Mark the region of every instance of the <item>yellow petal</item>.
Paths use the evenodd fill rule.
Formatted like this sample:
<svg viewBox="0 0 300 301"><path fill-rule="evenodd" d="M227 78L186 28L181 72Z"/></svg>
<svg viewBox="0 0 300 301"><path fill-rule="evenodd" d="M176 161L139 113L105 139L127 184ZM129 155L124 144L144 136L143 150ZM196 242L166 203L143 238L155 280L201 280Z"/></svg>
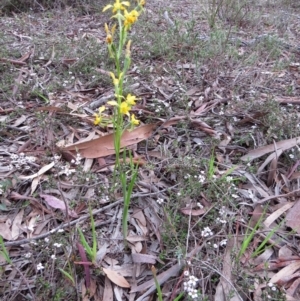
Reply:
<svg viewBox="0 0 300 301"><path fill-rule="evenodd" d="M115 86L118 86L119 82L119 79L115 77L114 73L110 72L109 73L112 78L113 82Z"/></svg>
<svg viewBox="0 0 300 301"><path fill-rule="evenodd" d="M133 125L137 125L141 122L137 119L136 119L134 114L132 114L131 117L131 124Z"/></svg>
<svg viewBox="0 0 300 301"><path fill-rule="evenodd" d="M108 44L112 44L113 39L112 36L113 35L108 34L106 38L106 43Z"/></svg>
<svg viewBox="0 0 300 301"><path fill-rule="evenodd" d="M105 106L101 106L99 109L99 113L103 113L101 112L105 111L106 107L105 109Z"/></svg>
<svg viewBox="0 0 300 301"><path fill-rule="evenodd" d="M128 111L129 113L130 108L126 102L122 102L119 109L120 109L120 113L126 115L128 115Z"/></svg>
<svg viewBox="0 0 300 301"><path fill-rule="evenodd" d="M126 56L129 57L130 57L131 51L130 52L131 42L133 41L129 40L126 46Z"/></svg>
<svg viewBox="0 0 300 301"><path fill-rule="evenodd" d="M109 101L106 103L113 106L117 106L119 104L115 101Z"/></svg>
<svg viewBox="0 0 300 301"><path fill-rule="evenodd" d="M97 115L95 116L94 125L98 125L101 121L101 117Z"/></svg>
<svg viewBox="0 0 300 301"><path fill-rule="evenodd" d="M121 4L129 7L130 6L130 2L128 1L124 1L122 2L121 3Z"/></svg>
<svg viewBox="0 0 300 301"><path fill-rule="evenodd" d="M126 98L126 101L129 106L132 106L136 104L135 100L136 102L136 96L129 94L128 94Z"/></svg>
<svg viewBox="0 0 300 301"><path fill-rule="evenodd" d="M107 23L105 23L105 30L108 35L110 33Z"/></svg>
<svg viewBox="0 0 300 301"><path fill-rule="evenodd" d="M105 11L113 7L111 4L109 4L105 6L102 11L104 12Z"/></svg>
<svg viewBox="0 0 300 301"><path fill-rule="evenodd" d="M113 80L115 80L115 76L113 72L109 72L109 73Z"/></svg>
<svg viewBox="0 0 300 301"><path fill-rule="evenodd" d="M114 35L116 28L117 24L114 24L111 30L112 35Z"/></svg>

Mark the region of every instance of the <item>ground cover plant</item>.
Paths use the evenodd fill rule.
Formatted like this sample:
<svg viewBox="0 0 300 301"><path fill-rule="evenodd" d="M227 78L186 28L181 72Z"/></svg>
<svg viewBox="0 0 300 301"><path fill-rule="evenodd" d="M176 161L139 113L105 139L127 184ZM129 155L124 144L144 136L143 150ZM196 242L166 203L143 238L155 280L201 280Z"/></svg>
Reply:
<svg viewBox="0 0 300 301"><path fill-rule="evenodd" d="M0 36L0 161L0 300L296 300L300 299L299 215L300 111L299 93L300 49L299 37L300 9L297 1L285 0L233 1L229 0L163 1L34 1L5 1L1 3Z"/></svg>

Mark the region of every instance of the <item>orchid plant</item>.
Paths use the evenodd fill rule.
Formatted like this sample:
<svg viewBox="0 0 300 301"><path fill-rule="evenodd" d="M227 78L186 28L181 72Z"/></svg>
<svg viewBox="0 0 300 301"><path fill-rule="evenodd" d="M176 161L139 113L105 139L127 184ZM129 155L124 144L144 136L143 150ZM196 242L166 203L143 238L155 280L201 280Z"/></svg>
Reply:
<svg viewBox="0 0 300 301"><path fill-rule="evenodd" d="M104 112L108 108L102 105L95 116L94 125L107 126L108 123L112 123L114 132L114 144L116 159L114 178L114 184L117 171L120 178L124 200L124 206L122 219L124 240L127 236L128 227L127 223L130 200L135 181L137 176L138 166L134 165L131 155L130 157L129 164L131 175L125 170L126 162L126 150L121 148L121 138L125 130L131 130L141 123L131 111L132 107L135 105L138 98L131 94L123 95L123 89L124 79L131 63L131 47L132 41L128 38L129 32L132 26L137 20L143 10L145 4L145 0L137 0L137 4L134 9L130 10L131 4L127 1L122 1L116 0L114 4L109 4L104 7L103 11L111 10L112 14L112 19L116 20L112 27L105 23L106 42L110 58L114 60L115 66L114 72L109 72L114 88L115 99L108 101L106 105L111 107L113 111L112 118L109 120ZM120 152L123 151L123 160L120 159ZM118 35L116 32L118 29ZM127 179L129 177L129 183Z"/></svg>

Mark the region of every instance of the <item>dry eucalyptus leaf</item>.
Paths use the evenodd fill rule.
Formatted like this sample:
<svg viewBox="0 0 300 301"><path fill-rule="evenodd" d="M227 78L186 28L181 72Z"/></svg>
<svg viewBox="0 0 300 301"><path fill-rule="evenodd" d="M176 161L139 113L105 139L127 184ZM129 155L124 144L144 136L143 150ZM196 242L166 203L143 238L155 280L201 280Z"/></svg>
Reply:
<svg viewBox="0 0 300 301"><path fill-rule="evenodd" d="M286 216L286 225L294 230L299 234L300 232L300 225L299 221L300 217L300 200L298 200L292 208L290 208Z"/></svg>
<svg viewBox="0 0 300 301"><path fill-rule="evenodd" d="M120 275L116 272L110 269L103 268L103 271L110 280L117 285L121 287L128 288L130 288L130 285L124 277Z"/></svg>
<svg viewBox="0 0 300 301"><path fill-rule="evenodd" d="M42 167L38 172L32 175L28 176L19 176L19 178L24 180L31 179L38 177L42 175L49 170L55 165L55 162L51 162L51 163L47 165Z"/></svg>

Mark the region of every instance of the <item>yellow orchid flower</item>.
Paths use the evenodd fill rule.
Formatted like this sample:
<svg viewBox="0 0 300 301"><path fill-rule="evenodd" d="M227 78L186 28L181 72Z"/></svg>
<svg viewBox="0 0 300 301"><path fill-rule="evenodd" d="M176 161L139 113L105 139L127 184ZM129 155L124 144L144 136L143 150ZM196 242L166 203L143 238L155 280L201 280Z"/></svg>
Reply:
<svg viewBox="0 0 300 301"><path fill-rule="evenodd" d="M121 114L128 115L129 115L130 106L126 103L128 102L126 102L125 101L121 103L119 109Z"/></svg>
<svg viewBox="0 0 300 301"><path fill-rule="evenodd" d="M110 72L109 73L110 75L113 80L114 85L117 86L119 85L119 82L123 75L123 72L120 73L120 77L118 78L115 77L114 73Z"/></svg>
<svg viewBox="0 0 300 301"><path fill-rule="evenodd" d="M102 112L106 109L105 106L101 106L98 110L98 113L95 113L95 116L94 125L97 125L101 123L102 119Z"/></svg>
<svg viewBox="0 0 300 301"><path fill-rule="evenodd" d="M134 114L132 114L130 120L130 122L132 126L137 125L141 122L137 119L136 119Z"/></svg>
<svg viewBox="0 0 300 301"><path fill-rule="evenodd" d="M126 101L124 101L119 105L117 101L111 100L113 101L109 101L106 103L113 106L117 106L119 108L119 112L122 114L127 115L129 116L129 112L131 108Z"/></svg>
<svg viewBox="0 0 300 301"><path fill-rule="evenodd" d="M125 101L130 107L136 104L136 100L137 100L136 96L132 95L129 93L127 96Z"/></svg>
<svg viewBox="0 0 300 301"><path fill-rule="evenodd" d="M103 12L111 8L112 8L112 12L114 13L119 10L123 10L125 9L124 5L125 6L129 7L130 6L130 2L126 1L119 2L121 1L117 0L116 1L113 5L111 4L106 5L103 9Z"/></svg>
<svg viewBox="0 0 300 301"><path fill-rule="evenodd" d="M132 10L132 11L128 13L126 9L124 9L124 15L125 19L124 22L124 26L128 28L129 27L136 22L139 15L139 12L135 10Z"/></svg>
<svg viewBox="0 0 300 301"><path fill-rule="evenodd" d="M111 31L109 28L106 22L105 24L105 30L107 35L106 38L106 43L108 44L112 44L113 40L113 38L116 28L116 24L114 24L112 28L111 27Z"/></svg>
<svg viewBox="0 0 300 301"><path fill-rule="evenodd" d="M101 116L100 116L96 114L95 115L94 125L96 125L100 124L102 119Z"/></svg>

